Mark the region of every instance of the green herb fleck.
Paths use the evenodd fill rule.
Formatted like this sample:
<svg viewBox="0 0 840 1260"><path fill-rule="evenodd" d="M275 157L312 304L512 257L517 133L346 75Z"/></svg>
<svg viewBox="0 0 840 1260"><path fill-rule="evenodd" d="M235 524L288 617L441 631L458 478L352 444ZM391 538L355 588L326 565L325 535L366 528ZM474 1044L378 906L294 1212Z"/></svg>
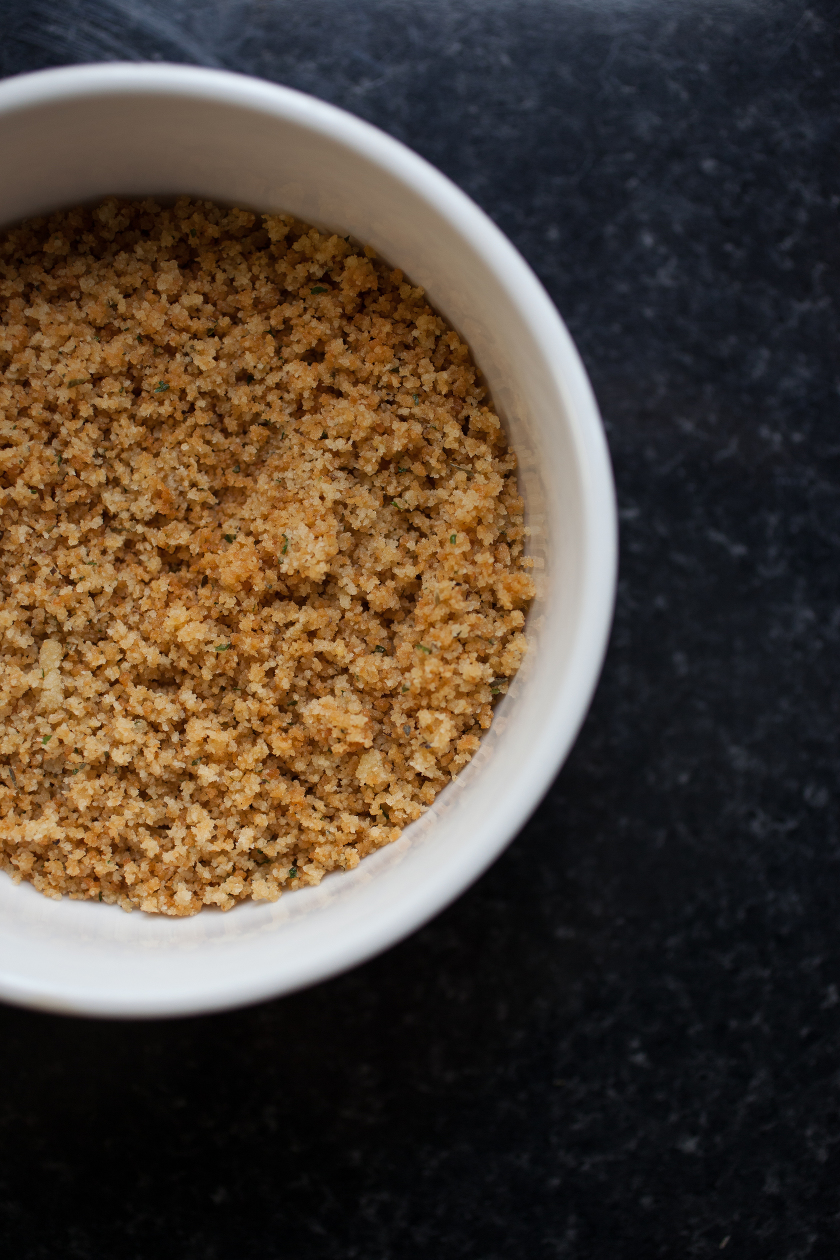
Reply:
<svg viewBox="0 0 840 1260"><path fill-rule="evenodd" d="M390 821L389 815L386 809L383 805L380 805L380 811L384 816L387 821Z"/></svg>
<svg viewBox="0 0 840 1260"><path fill-rule="evenodd" d="M401 694L405 694L406 693L410 690L408 686L403 686L402 689Z"/></svg>
<svg viewBox="0 0 840 1260"><path fill-rule="evenodd" d="M191 765L196 765L200 763L201 759L202 758L197 758L192 761Z"/></svg>
<svg viewBox="0 0 840 1260"><path fill-rule="evenodd" d="M48 736L43 737L42 742L43 746L49 743L52 737L51 735L46 735Z"/></svg>
<svg viewBox="0 0 840 1260"><path fill-rule="evenodd" d="M103 898L101 890L98 895L98 898L99 902L102 902Z"/></svg>
<svg viewBox="0 0 840 1260"><path fill-rule="evenodd" d="M296 866L292 866L289 870L289 877L293 879L298 876L298 869Z"/></svg>
<svg viewBox="0 0 840 1260"><path fill-rule="evenodd" d="M236 535L231 534L225 534L223 539L229 543L234 543Z"/></svg>
<svg viewBox="0 0 840 1260"><path fill-rule="evenodd" d="M214 650L217 652L228 650L232 645L230 643L222 645L217 645Z"/></svg>
<svg viewBox="0 0 840 1260"><path fill-rule="evenodd" d="M326 293L328 291L326 287L320 286L316 286L311 289L311 294L315 295L320 294Z"/></svg>
<svg viewBox="0 0 840 1260"><path fill-rule="evenodd" d="M284 555L288 552L288 539L287 535L283 534L282 536L284 540L284 545L281 551L281 554Z"/></svg>
<svg viewBox="0 0 840 1260"><path fill-rule="evenodd" d="M170 387L166 382L160 381L153 391L155 394L160 393L168 391Z"/></svg>
<svg viewBox="0 0 840 1260"><path fill-rule="evenodd" d="M296 699L292 699L287 701L288 706L294 706L298 704L298 700Z"/></svg>
<svg viewBox="0 0 840 1260"><path fill-rule="evenodd" d="M240 465L236 464L233 469L234 473L239 473L240 471Z"/></svg>
<svg viewBox="0 0 840 1260"><path fill-rule="evenodd" d="M412 395L414 403L417 404L419 401L419 397L416 393Z"/></svg>
<svg viewBox="0 0 840 1260"><path fill-rule="evenodd" d="M375 653L385 654L385 647L382 645L377 645L373 648Z"/></svg>
<svg viewBox="0 0 840 1260"><path fill-rule="evenodd" d="M396 507L399 510L406 510L406 505L402 504L397 499L392 500L392 505Z"/></svg>
<svg viewBox="0 0 840 1260"><path fill-rule="evenodd" d="M500 688L491 688L491 693L492 695L496 695L501 694Z"/></svg>
<svg viewBox="0 0 840 1260"><path fill-rule="evenodd" d="M142 334L138 334L136 338L136 339L138 343L142 343L143 339L143 335Z"/></svg>
<svg viewBox="0 0 840 1260"><path fill-rule="evenodd" d="M193 238L197 237L197 232L195 228L191 228L190 230L190 234Z"/></svg>
<svg viewBox="0 0 840 1260"><path fill-rule="evenodd" d="M432 650L431 648L419 643L415 645L417 649L422 651L428 654L431 654Z"/></svg>
<svg viewBox="0 0 840 1260"><path fill-rule="evenodd" d="M328 435L326 430L324 430L320 436L320 440L326 439Z"/></svg>
<svg viewBox="0 0 840 1260"><path fill-rule="evenodd" d="M454 545L456 542L457 538L456 534L452 534L450 537L450 543Z"/></svg>
<svg viewBox="0 0 840 1260"><path fill-rule="evenodd" d="M75 387L85 383L85 378L75 378L67 382L68 387Z"/></svg>

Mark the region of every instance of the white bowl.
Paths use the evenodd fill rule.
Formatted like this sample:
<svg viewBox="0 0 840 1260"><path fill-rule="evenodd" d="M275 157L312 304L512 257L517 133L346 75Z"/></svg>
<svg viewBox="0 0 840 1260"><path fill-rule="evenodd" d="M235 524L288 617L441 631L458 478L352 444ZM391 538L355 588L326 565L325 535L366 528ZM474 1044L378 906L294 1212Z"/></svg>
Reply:
<svg viewBox="0 0 840 1260"><path fill-rule="evenodd" d="M599 674L611 620L616 572L616 513L609 459L596 404L571 338L533 272L493 223L445 177L398 142L349 114L300 93L243 76L175 65L106 64L45 71L0 83L0 224L108 195L192 194L266 211L288 210L308 222L353 234L406 273L468 341L518 453L539 593L527 622L531 649L475 759L396 843L367 858L353 872L329 875L320 886L285 895L275 904L246 903L225 914L207 909L192 919L172 920L83 901L53 901L0 873L0 996L17 1003L56 1011L111 1016L175 1015L229 1007L292 991L353 966L401 939L449 903L485 870L525 822L554 777L578 732Z"/></svg>

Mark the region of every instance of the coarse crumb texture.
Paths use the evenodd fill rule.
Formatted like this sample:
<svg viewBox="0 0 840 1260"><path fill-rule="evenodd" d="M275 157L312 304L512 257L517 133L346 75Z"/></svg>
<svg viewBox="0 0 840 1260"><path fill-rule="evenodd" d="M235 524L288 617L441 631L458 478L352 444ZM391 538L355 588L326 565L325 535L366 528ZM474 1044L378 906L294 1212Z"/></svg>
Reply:
<svg viewBox="0 0 840 1260"><path fill-rule="evenodd" d="M284 888L312 884L396 838L469 760L525 650L523 609L533 594L512 455L463 342L405 278L359 247L281 215L263 216L183 199L173 207L109 199L99 206L26 222L0 240L0 462L0 863L54 898L64 894L179 916L248 898L275 900Z"/></svg>

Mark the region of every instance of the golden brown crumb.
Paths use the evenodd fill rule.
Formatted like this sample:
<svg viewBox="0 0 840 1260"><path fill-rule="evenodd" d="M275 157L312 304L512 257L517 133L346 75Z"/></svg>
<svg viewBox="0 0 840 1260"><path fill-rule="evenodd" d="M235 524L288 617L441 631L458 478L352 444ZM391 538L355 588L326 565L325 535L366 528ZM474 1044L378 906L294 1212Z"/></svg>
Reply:
<svg viewBox="0 0 840 1260"><path fill-rule="evenodd" d="M0 530L0 865L43 891L180 916L312 883L396 838L470 758L525 650L523 608L534 592L522 555L523 525L512 456L462 341L404 277L361 249L280 215L262 216L182 199L173 207L112 200L25 223L0 240Z"/></svg>

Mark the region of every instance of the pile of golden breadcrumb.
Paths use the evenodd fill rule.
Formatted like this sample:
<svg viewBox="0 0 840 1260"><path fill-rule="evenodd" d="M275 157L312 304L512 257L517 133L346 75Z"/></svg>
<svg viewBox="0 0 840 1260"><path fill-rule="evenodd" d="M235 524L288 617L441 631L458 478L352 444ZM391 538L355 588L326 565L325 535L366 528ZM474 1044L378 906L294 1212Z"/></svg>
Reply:
<svg viewBox="0 0 840 1260"><path fill-rule="evenodd" d="M367 250L282 215L261 216L182 198L173 207L111 200L28 222L0 239L0 865L42 891L180 916L313 883L396 838L469 760L525 650L524 609L534 590L522 553L524 530L512 455L464 343L410 283Z"/></svg>

